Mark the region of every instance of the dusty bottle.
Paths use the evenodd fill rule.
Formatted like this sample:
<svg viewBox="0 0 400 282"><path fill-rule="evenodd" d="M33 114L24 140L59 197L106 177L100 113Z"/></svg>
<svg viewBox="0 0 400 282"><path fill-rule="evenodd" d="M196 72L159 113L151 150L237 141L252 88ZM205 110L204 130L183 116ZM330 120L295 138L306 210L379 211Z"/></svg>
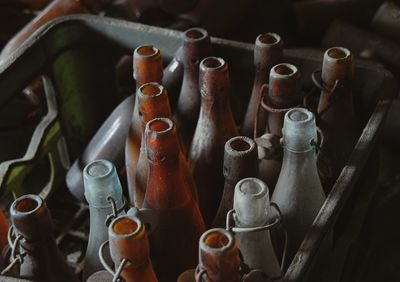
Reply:
<svg viewBox="0 0 400 282"><path fill-rule="evenodd" d="M83 172L84 167L95 160L104 159L111 161L115 166L120 176L125 176L125 164L124 151L126 140L131 122L132 113L134 104L134 97L130 96L118 105L98 130L85 149L82 154L73 164L69 169L66 175L66 183L69 190L78 200L85 201L84 195Z"/></svg>
<svg viewBox="0 0 400 282"><path fill-rule="evenodd" d="M154 82L160 83L162 78L163 73L161 52L155 47L147 45L137 47L134 52L133 65L134 72L133 74L136 81L136 90L145 83ZM135 189L135 179L137 164L140 152L142 133L142 123L139 116L139 110L138 95L136 95L134 107L131 122L125 148L125 158L129 191L130 195L129 196L131 204L134 204L134 196L132 193Z"/></svg>
<svg viewBox="0 0 400 282"><path fill-rule="evenodd" d="M164 87L157 83L145 83L137 91L137 99L139 111L139 117L141 121L142 132L141 145L137 166L134 186L133 184L134 191L130 191L130 195L134 196L129 200L138 208L142 207L147 184L148 172L148 162L146 152L144 130L148 121L158 117L172 118L172 115L167 93ZM130 189L132 189L131 185Z"/></svg>
<svg viewBox="0 0 400 282"><path fill-rule="evenodd" d="M254 121L256 117L258 105L260 101L262 94L261 92L263 84L268 83L268 78L271 68L282 61L283 53L283 42L280 36L274 33L267 33L263 34L260 34L256 39L254 47L254 58L255 74L253 86L248 106L241 129L241 134L254 138ZM260 112L258 124L258 132L263 132L265 129L267 114L264 110L260 109Z"/></svg>
<svg viewBox="0 0 400 282"><path fill-rule="evenodd" d="M354 73L353 58L349 50L342 47L334 47L327 50L324 55L321 77L324 87L321 93L318 109L319 119L319 123L324 135L324 142L322 151L327 157L332 174L323 176L323 185L326 191L330 190L345 164L358 139L359 133L358 121L354 111L352 88L352 82ZM332 90L337 80L338 82L333 93Z"/></svg>
<svg viewBox="0 0 400 282"><path fill-rule="evenodd" d="M274 191L272 197L272 202L278 204L282 214L284 227L286 228L288 234L287 261L290 262L293 258L299 247L306 233L312 224L326 198L321 184L317 169L317 159L316 150L313 143L317 143L317 134L314 114L304 108L294 108L287 112L285 116L283 130L283 157L282 168Z"/></svg>
<svg viewBox="0 0 400 282"><path fill-rule="evenodd" d="M183 80L175 115L177 129L182 139L183 152L186 155L189 149L196 126L199 115L201 99L199 84L199 64L202 59L211 54L211 44L210 39L206 30L199 28L193 28L183 32L183 43L180 52L180 60L184 67Z"/></svg>
<svg viewBox="0 0 400 282"><path fill-rule="evenodd" d="M90 219L90 229L87 249L85 257L83 273L84 281L93 273L103 268L98 256L98 251L101 244L108 239L108 234L106 222L108 218L113 212L111 197L115 203L116 209L119 210L123 207L123 202L122 189L115 167L111 162L104 160L98 160L87 165L84 170L85 197L89 205ZM121 214L125 213L121 210Z"/></svg>
<svg viewBox="0 0 400 282"><path fill-rule="evenodd" d="M110 253L116 269L124 259L128 261L123 268L120 276L127 282L134 282L139 281L154 282L158 281L152 266L149 256L150 250L145 226L139 218L134 216L120 216L111 223L108 230L109 235Z"/></svg>
<svg viewBox="0 0 400 282"><path fill-rule="evenodd" d="M225 145L223 168L223 174L225 178L224 189L221 201L216 215L213 222L213 227L225 227L226 223L226 213L233 208L233 202L235 186L242 179L248 177L257 177L258 173L258 159L256 143L250 138L243 136L237 136L228 140Z"/></svg>
<svg viewBox="0 0 400 282"><path fill-rule="evenodd" d="M199 244L199 264L196 270L193 269L186 271L180 275L178 282L237 282L241 281L240 268L240 257L237 242L232 233L224 229L217 228L206 231L201 237ZM199 277L199 279L195 279L195 275Z"/></svg>
<svg viewBox="0 0 400 282"><path fill-rule="evenodd" d="M228 69L228 65L222 58L212 57L208 57L200 62L200 81L201 105L199 118L193 138L190 152L189 163L198 191L200 206L203 215L207 226L211 224L214 217L217 211L222 194L224 185L224 179L222 171L224 154L224 147L226 142L231 138L238 135L238 133L230 106L228 93L230 85Z"/></svg>
<svg viewBox="0 0 400 282"><path fill-rule="evenodd" d="M205 228L203 219L198 206L192 195L190 186L195 182L189 180L185 174L183 166L185 159L181 151L175 125L169 118L156 118L146 124L146 137L147 155L149 163L149 174L145 198L143 207L155 210L159 217L157 227L150 236L151 256L157 275L164 281L175 281L180 273L187 269L192 268L197 264L197 255L198 241Z"/></svg>
<svg viewBox="0 0 400 282"><path fill-rule="evenodd" d="M280 109L283 111L277 112L268 112L266 121L267 123L265 133L272 134L281 137L285 110L286 109L297 106L302 103L302 97L300 91L300 73L294 65L284 63L274 66L270 71L268 95L265 97L264 102L269 106L276 109ZM259 166L259 178L265 182L272 189L274 188L279 175L282 163L282 156L276 156L278 157L261 160ZM259 156L263 155L263 148L259 146Z"/></svg>
<svg viewBox="0 0 400 282"><path fill-rule="evenodd" d="M264 182L256 178L246 178L239 181L235 187L234 202L234 208L235 212L234 216L235 226L243 228L250 228L264 226L270 223L269 213L270 209L270 203L268 187ZM260 269L270 278L278 278L281 274L281 269L272 244L269 230L263 231L236 233L237 243L243 257L243 261L251 268Z"/></svg>
<svg viewBox="0 0 400 282"><path fill-rule="evenodd" d="M57 246L53 234L53 228L51 216L46 204L43 199L36 195L29 194L17 198L10 207L10 215L13 226L17 235L23 235L20 244L19 253L25 253L22 264L20 266L20 270L19 274L20 278L43 282L48 282L59 281L68 282L79 281L73 271L67 264Z"/></svg>

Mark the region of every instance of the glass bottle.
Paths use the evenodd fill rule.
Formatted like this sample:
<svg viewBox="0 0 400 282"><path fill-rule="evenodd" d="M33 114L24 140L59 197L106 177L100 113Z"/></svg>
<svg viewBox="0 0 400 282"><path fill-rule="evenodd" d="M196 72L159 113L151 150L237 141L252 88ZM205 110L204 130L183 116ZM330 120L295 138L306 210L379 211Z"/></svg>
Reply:
<svg viewBox="0 0 400 282"><path fill-rule="evenodd" d="M112 204L108 197L113 198L117 210L120 210L123 206L122 188L114 165L110 162L105 160L97 160L87 165L84 170L85 197L89 205L90 219L90 227L88 243L84 263L83 276L85 281L93 273L103 268L98 256L98 251L101 244L108 239L108 234L106 222L108 218L113 212ZM124 215L124 210L120 212Z"/></svg>
<svg viewBox="0 0 400 282"><path fill-rule="evenodd" d="M241 179L252 176L257 177L258 173L258 159L256 143L251 138L243 136L237 136L228 140L225 145L223 168L223 174L225 178L224 189L221 201L216 215L213 222L213 227L225 227L226 223L226 213L233 208L233 202L235 186Z"/></svg>
<svg viewBox="0 0 400 282"><path fill-rule="evenodd" d="M164 87L157 83L145 83L137 91L137 99L139 111L139 117L141 121L142 131L141 146L137 166L135 178L134 191L130 191L130 195L134 195L131 200L137 208L141 208L143 203L145 193L147 184L148 172L148 162L146 154L145 139L144 132L147 122L158 117L164 117L171 118L172 115L167 93Z"/></svg>
<svg viewBox="0 0 400 282"><path fill-rule="evenodd" d="M224 154L224 147L226 142L231 138L238 135L238 132L231 109L228 95L230 85L228 67L227 63L221 58L215 57L209 57L202 60L200 64L200 91L202 98L199 118L193 138L190 151L189 163L198 191L200 207L207 226L211 224L216 213L221 199L224 185L224 179L222 171Z"/></svg>
<svg viewBox="0 0 400 282"><path fill-rule="evenodd" d="M197 255L198 241L205 228L203 219L198 206L192 195L190 186L195 182L189 180L184 171L185 159L181 151L175 125L169 118L157 118L148 122L146 126L146 137L147 155L149 163L149 175L144 203L144 207L154 210L159 215L157 228L150 235L151 258L158 277L164 281L175 281L180 273L187 269L192 268L197 264Z"/></svg>
<svg viewBox="0 0 400 282"><path fill-rule="evenodd" d="M178 279L178 282L237 282L241 281L240 268L240 257L237 242L232 233L224 229L218 228L207 230L201 237L199 244L199 264L196 270L189 270L182 273ZM195 279L195 276L199 276L199 280Z"/></svg>
<svg viewBox="0 0 400 282"><path fill-rule="evenodd" d="M143 84L151 82L161 82L163 71L162 59L160 51L156 48L150 45L142 45L135 49L133 61L134 77L136 81L136 91ZM139 110L138 95L136 95L135 100L131 123L129 130L128 137L126 140L125 153L125 157L129 196L131 205L134 205L134 195L131 194L135 189L135 180L138 158L139 158L142 133L142 123L139 116Z"/></svg>
<svg viewBox="0 0 400 282"><path fill-rule="evenodd" d="M249 137L254 138L254 123L256 116L258 105L262 95L261 90L263 85L268 82L268 78L271 68L282 61L283 53L283 42L280 36L274 33L265 33L259 35L256 39L254 47L254 58L255 74L253 86L247 110L241 128L241 134ZM260 109L257 132L261 132L265 130L267 114L264 110Z"/></svg>
<svg viewBox="0 0 400 282"><path fill-rule="evenodd" d="M264 101L270 106L277 109L286 109L300 105L302 102L302 96L300 90L300 73L297 68L297 67L291 64L283 63L275 66L270 71L268 95ZM282 164L282 156L277 156L279 157L268 159L261 159L259 166L259 178L262 180L273 190L277 181ZM265 133L272 134L281 137L284 117L285 112L267 112L267 123ZM258 155L263 155L260 151ZM260 146L259 151L263 150Z"/></svg>
<svg viewBox="0 0 400 282"><path fill-rule="evenodd" d="M278 205L282 214L284 227L286 228L288 234L287 257L287 262L290 262L293 258L305 236L306 233L311 226L326 198L322 187L317 168L317 158L315 146L311 143L317 143L317 134L314 114L307 110L302 108L294 108L287 112L285 116L283 130L283 157L282 168L274 191L272 197L272 201Z"/></svg>
<svg viewBox="0 0 400 282"><path fill-rule="evenodd" d="M21 254L25 253L23 260L20 266L19 275L20 278L43 282L52 282L56 281L65 282L78 282L78 279L63 257L57 246L53 233L53 228L51 216L46 204L43 199L36 195L28 194L16 199L10 207L10 216L16 235L22 235L23 239L19 241L19 251Z"/></svg>
<svg viewBox="0 0 400 282"><path fill-rule="evenodd" d="M236 184L234 196L234 219L236 227L249 228L262 226L270 224L269 219L270 203L268 187L264 182L256 178L244 178ZM243 257L243 261L251 268L260 269L270 278L276 278L281 276L281 269L272 244L269 229L264 231L236 233L237 243Z"/></svg>
<svg viewBox="0 0 400 282"><path fill-rule="evenodd" d="M123 259L127 259L128 262L123 269L120 276L127 282L135 282L139 281L148 282L157 282L158 280L153 269L149 256L149 243L145 226L139 218L134 216L120 216L111 223L108 230L109 235L110 253L116 269Z"/></svg>
<svg viewBox="0 0 400 282"><path fill-rule="evenodd" d="M66 177L66 184L70 192L80 201L85 201L84 194L83 171L84 167L95 160L102 159L108 160L114 164L120 176L125 177L125 156L124 152L126 140L131 122L132 113L134 104L134 96L130 96L118 105L98 130L85 149L82 154L72 165L67 172Z"/></svg>
<svg viewBox="0 0 400 282"><path fill-rule="evenodd" d="M175 115L177 129L181 136L184 155L186 155L189 149L196 126L199 115L201 99L199 84L199 64L202 59L211 53L211 44L209 36L206 30L199 28L192 28L183 32L183 43L180 52L180 60L183 64L184 68L183 80Z"/></svg>
<svg viewBox="0 0 400 282"><path fill-rule="evenodd" d="M327 158L331 173L323 176L323 185L326 191L330 191L336 179L339 175L345 164L357 141L360 131L358 121L354 111L352 88L352 82L354 74L353 57L348 49L341 47L334 47L327 50L324 55L321 76L323 85L326 86L322 89L318 107L319 123L324 135L324 142L322 152ZM337 80L338 84L333 92L330 91L334 86Z"/></svg>

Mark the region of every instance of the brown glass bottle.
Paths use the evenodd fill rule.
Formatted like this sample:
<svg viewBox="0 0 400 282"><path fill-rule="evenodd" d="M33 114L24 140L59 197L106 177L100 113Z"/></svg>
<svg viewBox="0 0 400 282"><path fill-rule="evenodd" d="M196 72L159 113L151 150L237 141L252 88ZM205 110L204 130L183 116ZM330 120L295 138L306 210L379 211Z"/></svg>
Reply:
<svg viewBox="0 0 400 282"><path fill-rule="evenodd" d="M265 99L264 102L274 109L288 109L300 105L302 102L302 96L300 90L300 73L294 65L283 63L273 67L270 72L268 95ZM275 159L262 159L259 164L259 178L265 182L272 189L274 188L278 178L282 164L282 156ZM280 112L267 112L267 123L265 133L269 133L277 136L282 137L283 120L284 120L285 111Z"/></svg>
<svg viewBox="0 0 400 282"><path fill-rule="evenodd" d="M224 179L222 171L225 143L231 138L238 135L238 133L230 106L228 93L230 85L228 69L228 65L222 58L212 57L208 57L200 62L200 77L199 81L202 100L199 118L191 146L189 160L189 164L198 189L200 207L207 226L211 224L214 217L217 211L222 194L224 185Z"/></svg>
<svg viewBox="0 0 400 282"><path fill-rule="evenodd" d="M201 236L199 246L199 264L196 270L189 270L185 272L178 278L178 282L236 282L241 281L240 268L240 257L236 239L235 238L232 233L224 229L217 228L215 229L211 229L207 231ZM199 280L195 279L195 275L199 277Z"/></svg>
<svg viewBox="0 0 400 282"><path fill-rule="evenodd" d="M354 111L352 88L352 83L354 72L353 57L348 49L341 47L334 47L327 50L324 55L321 77L324 87L321 93L318 109L319 119L319 123L324 135L324 142L322 151L328 161L328 165L330 168L330 174L322 176L324 190L328 192L331 188L344 166L358 139L360 132L358 121ZM329 91L334 87L337 80L338 82L334 92Z"/></svg>
<svg viewBox="0 0 400 282"><path fill-rule="evenodd" d="M187 269L192 268L197 264L197 255L198 241L205 228L203 219L199 208L192 195L190 186L194 183L188 179L184 172L185 159L181 151L175 125L169 118L156 118L146 124L146 137L147 155L149 163L149 172L148 183L143 207L152 209L157 212L159 217L156 229L150 236L151 256L158 277L163 281L175 281L180 273Z"/></svg>
<svg viewBox="0 0 400 282"><path fill-rule="evenodd" d="M141 121L142 129L142 137L139 157L138 159L134 187L133 185L134 191L130 191L130 195L134 196L129 200L138 208L142 207L147 184L148 172L148 162L146 152L144 133L145 127L148 121L158 117L172 118L172 115L167 93L164 87L157 83L146 83L137 90L137 98L139 110L139 117Z"/></svg>
<svg viewBox="0 0 400 282"><path fill-rule="evenodd" d="M244 178L251 177L257 177L258 173L258 156L256 143L250 138L243 136L236 136L227 141L225 145L224 161L223 166L223 173L225 180L223 195L216 215L213 222L213 227L225 227L226 221L226 215L229 210L233 209L233 200L235 187L238 181Z"/></svg>
<svg viewBox="0 0 400 282"><path fill-rule="evenodd" d="M136 89L139 89L140 86L146 83L153 82L161 82L163 73L161 52L156 48L149 45L143 45L135 49L134 53L133 66L134 72L133 74L136 81ZM139 110L138 95L136 95L131 124L126 142L125 151L125 158L129 191L130 195L129 196L131 204L134 204L134 196L131 192L135 191L135 181L136 169L140 151L142 132L142 123L139 116Z"/></svg>
<svg viewBox="0 0 400 282"><path fill-rule="evenodd" d="M72 269L70 269L57 247L53 234L53 227L49 211L46 204L39 196L29 194L17 198L10 207L10 215L13 226L17 235L22 235L23 239L20 242L20 246L19 251L21 254L25 253L22 264L20 266L20 278L43 282L63 281L68 282L79 281Z"/></svg>
<svg viewBox="0 0 400 282"><path fill-rule="evenodd" d="M199 64L202 59L211 54L211 44L210 39L206 30L199 28L193 28L183 32L183 43L180 52L180 60L183 64L184 68L183 80L175 115L177 129L181 136L183 151L186 156L189 149L196 126L200 110L201 98L199 86Z"/></svg>
<svg viewBox="0 0 400 282"><path fill-rule="evenodd" d="M59 17L68 15L72 14L76 14L89 13L89 10L78 0L55 0L50 4L37 16L21 30L11 39L3 49L1 53L2 58L11 54L15 50L34 32L40 27L50 21Z"/></svg>
<svg viewBox="0 0 400 282"><path fill-rule="evenodd" d="M272 67L282 61L283 53L283 42L280 36L274 33L267 33L263 34L260 34L256 39L254 47L254 58L255 74L253 86L248 106L241 129L241 134L249 137L254 138L254 122L256 115L259 102L262 95L261 90L263 85L268 82L268 76ZM258 132L262 132L265 129L267 113L261 109L260 111L258 123Z"/></svg>
<svg viewBox="0 0 400 282"><path fill-rule="evenodd" d="M149 243L146 232L146 229L143 223L138 217L132 216L120 216L111 223L109 227L109 233L110 253L116 269L124 259L128 260L123 269L120 276L127 282L135 282L140 281L153 282L157 282L158 280L153 269L149 256Z"/></svg>

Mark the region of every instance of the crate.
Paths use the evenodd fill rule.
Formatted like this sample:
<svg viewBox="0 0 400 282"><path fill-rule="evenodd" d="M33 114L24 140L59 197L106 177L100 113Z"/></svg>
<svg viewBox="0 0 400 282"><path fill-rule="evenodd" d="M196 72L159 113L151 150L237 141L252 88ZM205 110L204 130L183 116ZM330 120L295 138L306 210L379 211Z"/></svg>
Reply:
<svg viewBox="0 0 400 282"><path fill-rule="evenodd" d="M66 170L70 163L83 149L97 127L112 109L85 96L86 92L96 92L105 101L112 101L111 105L116 105L123 97L116 97L115 75L111 69L120 56L131 53L134 48L142 44L152 44L160 49L166 63L172 59L181 42L180 32L107 18L77 15L58 19L50 23L37 32L7 60L0 65L0 105L4 104L15 96L36 75L43 74L46 93L47 113L37 126L24 156L19 159L3 162L0 166L0 184L1 200L5 205L10 203L11 198L26 193L38 193L47 199L55 219L58 235L57 240L62 250L70 255L76 254L76 245L70 246L69 240L84 248L86 238L84 228L87 224L87 210L85 205L74 202L72 198L64 201L56 200L66 195L63 181ZM283 281L329 281L332 273L339 275L344 267L346 254L359 233L372 197L375 192L374 177L377 141L382 124L393 99L397 93L397 84L392 75L379 65L356 60L354 88L356 111L363 122L364 129L351 155L284 277ZM224 58L229 64L231 80L231 101L235 117L238 122L243 118L253 81L253 45L216 38L212 38L214 53ZM301 83L304 91L309 91L313 88L311 73L321 67L323 52L318 50L304 49L284 50L284 61L296 65L301 72ZM72 113L64 101L71 103L66 94L76 95L81 94L90 109L84 115L75 109L74 121L65 116ZM329 256L321 252L324 239L333 228L335 232L335 248ZM73 78L85 76L82 70L90 73L89 83L85 79L73 85L75 91L67 90L70 81L59 77L66 73ZM38 165L47 171L46 180L36 187L31 174L38 175ZM61 202L73 211L75 216L57 216L57 208ZM74 265L78 273L81 269L82 263L78 259ZM103 114L93 118L97 108ZM76 136L76 132L83 132L83 136ZM85 66L79 65L83 59ZM67 72L72 69L80 72ZM43 160L49 164L43 166Z"/></svg>

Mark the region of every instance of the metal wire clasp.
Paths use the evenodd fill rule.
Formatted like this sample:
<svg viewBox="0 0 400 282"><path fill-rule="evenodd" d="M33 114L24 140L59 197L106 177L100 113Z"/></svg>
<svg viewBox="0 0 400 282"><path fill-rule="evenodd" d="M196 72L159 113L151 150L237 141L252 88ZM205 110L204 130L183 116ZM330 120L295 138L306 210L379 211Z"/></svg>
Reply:
<svg viewBox="0 0 400 282"><path fill-rule="evenodd" d="M120 209L117 209L116 203L115 199L111 196L108 196L107 199L108 202L110 202L112 209L112 214L108 215L105 222L106 226L110 226L108 225L112 222L111 221L118 217L121 212L124 211L127 205L127 202L124 196L122 199L123 199L123 203Z"/></svg>
<svg viewBox="0 0 400 282"><path fill-rule="evenodd" d="M26 254L27 253L19 253L19 244L20 242L23 238L24 237L20 234L17 235L13 241L13 235L15 235L14 228L13 226L10 226L7 236L8 244L10 245L11 249L11 261L9 265L1 272L1 275L4 275L10 271L17 263L21 264L23 263L23 259Z"/></svg>
<svg viewBox="0 0 400 282"><path fill-rule="evenodd" d="M129 261L128 259L124 258L121 261L121 262L116 269L118 269L114 272L113 270L107 263L104 258L103 253L103 251L106 245L109 245L109 241L108 240L104 242L103 242L99 248L99 252L98 253L100 261L102 265L113 277L113 278L112 282L125 282L125 281L120 275L126 265Z"/></svg>

